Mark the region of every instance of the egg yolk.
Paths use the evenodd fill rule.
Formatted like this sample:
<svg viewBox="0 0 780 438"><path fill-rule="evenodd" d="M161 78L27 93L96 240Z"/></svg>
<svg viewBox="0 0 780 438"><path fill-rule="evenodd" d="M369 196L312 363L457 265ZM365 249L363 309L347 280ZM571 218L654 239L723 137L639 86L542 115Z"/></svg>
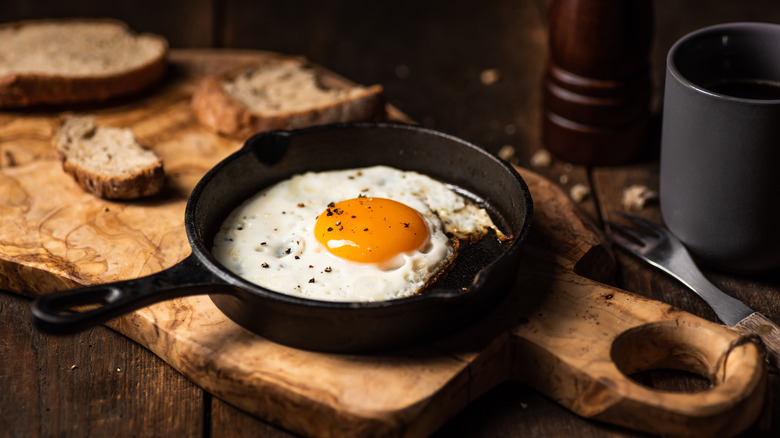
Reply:
<svg viewBox="0 0 780 438"><path fill-rule="evenodd" d="M332 254L354 262L375 263L386 261L398 255L420 249L428 242L429 232L425 220L421 214L414 209L402 203L390 199L369 197L361 197L330 204L317 219L314 230L316 237Z"/></svg>

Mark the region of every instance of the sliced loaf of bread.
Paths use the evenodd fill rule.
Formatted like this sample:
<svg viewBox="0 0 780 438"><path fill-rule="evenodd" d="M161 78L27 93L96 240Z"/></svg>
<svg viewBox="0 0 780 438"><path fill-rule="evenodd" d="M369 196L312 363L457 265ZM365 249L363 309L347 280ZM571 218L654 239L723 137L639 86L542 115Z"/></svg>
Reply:
<svg viewBox="0 0 780 438"><path fill-rule="evenodd" d="M330 123L382 119L385 115L383 88L380 84L366 87L353 84L300 57L283 57L279 56L238 68L223 74L204 79L192 99L192 108L198 120L213 131L233 137L244 138L258 132L280 129L292 129Z"/></svg>
<svg viewBox="0 0 780 438"><path fill-rule="evenodd" d="M133 199L158 193L164 185L163 162L154 152L140 145L131 129L105 126L99 126L93 116L66 116L54 136L54 143L64 171L72 176L85 191L106 199Z"/></svg>
<svg viewBox="0 0 780 438"><path fill-rule="evenodd" d="M104 101L113 97L135 93L146 88L161 78L165 70L168 42L162 37L149 34L136 34L120 21L108 19L62 19L58 20L38 20L7 23L0 26L0 108L14 108L41 105Z"/></svg>

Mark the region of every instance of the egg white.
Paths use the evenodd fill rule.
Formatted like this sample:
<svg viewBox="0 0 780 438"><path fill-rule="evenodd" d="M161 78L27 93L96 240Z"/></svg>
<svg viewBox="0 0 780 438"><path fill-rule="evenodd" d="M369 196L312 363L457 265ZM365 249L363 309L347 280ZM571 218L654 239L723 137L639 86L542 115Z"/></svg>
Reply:
<svg viewBox="0 0 780 438"><path fill-rule="evenodd" d="M487 228L496 228L485 211L451 190L444 184L425 175L384 166L373 166L368 168L306 173L294 176L260 192L243 203L230 214L215 237L212 253L226 268L249 281L273 291L317 300L363 302L395 299L415 294L452 260L456 251L446 233L460 237L485 235ZM331 203L360 196L388 198L405 204L423 214L429 229L430 239L420 250L400 255L389 263L378 264L353 262L333 255L314 237L315 220Z"/></svg>

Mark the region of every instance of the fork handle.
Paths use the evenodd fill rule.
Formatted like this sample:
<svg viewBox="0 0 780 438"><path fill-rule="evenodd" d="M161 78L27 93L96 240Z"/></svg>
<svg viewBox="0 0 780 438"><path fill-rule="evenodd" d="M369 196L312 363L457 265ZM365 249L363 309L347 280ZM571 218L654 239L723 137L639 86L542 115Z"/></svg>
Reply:
<svg viewBox="0 0 780 438"><path fill-rule="evenodd" d="M762 340L766 349L768 363L776 369L780 369L780 327L764 315L758 312L754 312L733 326L733 328L743 333L754 334L759 336Z"/></svg>
<svg viewBox="0 0 780 438"><path fill-rule="evenodd" d="M742 333L759 336L763 343L767 354L766 358L769 365L776 369L780 369L780 327L771 320L759 312L755 312L742 302L726 294L709 281L700 271L696 270L683 275L673 274L692 290L699 295L707 302L722 321Z"/></svg>
<svg viewBox="0 0 780 438"><path fill-rule="evenodd" d="M708 280L698 268L687 251L677 251L669 262L668 266L675 266L675 270L662 266L658 267L678 280L706 301L721 321L732 327L755 312L742 302L724 292Z"/></svg>

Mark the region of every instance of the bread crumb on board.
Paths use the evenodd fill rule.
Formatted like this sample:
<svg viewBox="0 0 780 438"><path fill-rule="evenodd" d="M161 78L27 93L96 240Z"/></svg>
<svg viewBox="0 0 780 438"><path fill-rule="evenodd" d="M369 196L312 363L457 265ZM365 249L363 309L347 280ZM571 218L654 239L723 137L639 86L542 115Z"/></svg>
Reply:
<svg viewBox="0 0 780 438"><path fill-rule="evenodd" d="M545 149L540 149L533 154L530 160L530 164L534 167L549 167L552 163L552 157L549 151Z"/></svg>
<svg viewBox="0 0 780 438"><path fill-rule="evenodd" d="M494 84L499 81L501 76L499 70L492 68L483 70L480 74L480 81L485 85L490 85Z"/></svg>
<svg viewBox="0 0 780 438"><path fill-rule="evenodd" d="M571 187L570 192L570 197L577 203L581 202L588 197L590 193L590 189L584 184L578 183Z"/></svg>
<svg viewBox="0 0 780 438"><path fill-rule="evenodd" d="M510 161L515 155L516 152L514 147L510 145L504 145L498 152L498 157L506 161Z"/></svg>
<svg viewBox="0 0 780 438"><path fill-rule="evenodd" d="M641 210L648 201L656 200L658 197L658 193L643 185L632 185L624 189L622 200L623 207L628 210Z"/></svg>

